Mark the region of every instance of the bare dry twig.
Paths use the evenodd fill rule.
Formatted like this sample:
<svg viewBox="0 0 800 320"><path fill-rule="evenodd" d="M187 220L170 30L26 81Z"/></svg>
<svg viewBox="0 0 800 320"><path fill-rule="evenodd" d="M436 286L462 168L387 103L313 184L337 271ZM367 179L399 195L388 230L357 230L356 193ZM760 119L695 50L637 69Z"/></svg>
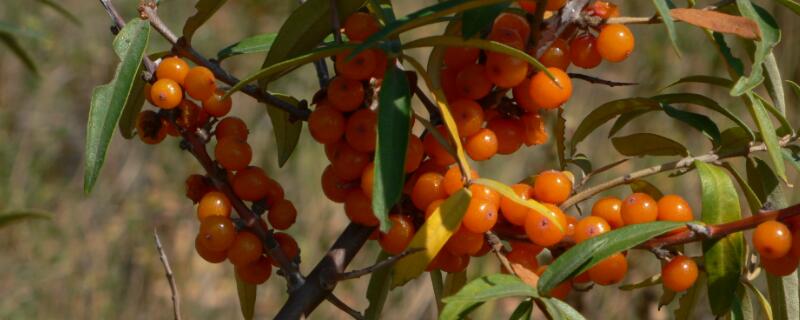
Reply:
<svg viewBox="0 0 800 320"><path fill-rule="evenodd" d="M180 309L180 299L175 279L169 262L164 250L156 229L154 227L153 233L155 240L157 251L158 251L160 260L163 266L165 271L165 275L168 281L170 287L174 313L174 320L181 320Z"/></svg>

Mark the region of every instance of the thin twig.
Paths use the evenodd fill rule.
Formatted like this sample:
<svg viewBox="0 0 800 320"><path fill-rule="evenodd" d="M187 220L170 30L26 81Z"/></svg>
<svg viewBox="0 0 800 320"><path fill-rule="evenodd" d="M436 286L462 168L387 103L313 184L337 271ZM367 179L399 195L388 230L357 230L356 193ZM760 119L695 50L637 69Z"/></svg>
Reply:
<svg viewBox="0 0 800 320"><path fill-rule="evenodd" d="M113 24L111 28L112 35L117 35L126 24L124 19L119 13L116 9L111 0L100 0L101 4L102 5L112 21ZM151 80L156 68L155 64L149 57L145 56L143 58L143 63L145 67L145 80Z"/></svg>
<svg viewBox="0 0 800 320"><path fill-rule="evenodd" d="M166 277L168 281L170 287L174 313L174 320L181 320L180 309L180 299L175 280L170 264L166 255L163 249L162 244L159 237L156 229L154 227L153 233L155 240L157 251L158 251L160 260L164 268Z"/></svg>
<svg viewBox="0 0 800 320"><path fill-rule="evenodd" d="M485 239L489 244L492 251L505 269L511 274L516 276L516 273L509 261L503 252L505 250L503 245L498 236L493 232L490 231L485 233Z"/></svg>
<svg viewBox="0 0 800 320"><path fill-rule="evenodd" d="M355 319L360 320L365 319L363 315L358 311L349 306L338 298L331 292L326 298L326 300Z"/></svg>
<svg viewBox="0 0 800 320"><path fill-rule="evenodd" d="M628 82L619 82L607 80L592 76L584 74L578 73L567 73L572 78L580 79L594 84L601 84L606 85L611 87L622 86L627 86L638 85L638 83Z"/></svg>
<svg viewBox="0 0 800 320"><path fill-rule="evenodd" d="M397 255L392 256L386 259L376 263L368 267L348 272L342 273L337 276L337 281L340 281L358 278L368 274L370 274L380 269L388 267L394 264L402 258L409 255L417 252L422 251L422 248L415 248L413 249L406 250Z"/></svg>

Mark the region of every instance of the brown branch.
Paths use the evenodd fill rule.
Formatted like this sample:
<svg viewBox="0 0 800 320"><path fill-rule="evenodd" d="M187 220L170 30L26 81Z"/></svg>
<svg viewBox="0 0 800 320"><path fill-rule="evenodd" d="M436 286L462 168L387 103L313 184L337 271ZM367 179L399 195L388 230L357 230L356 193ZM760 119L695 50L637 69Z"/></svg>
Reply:
<svg viewBox="0 0 800 320"><path fill-rule="evenodd" d="M155 240L157 251L158 251L160 260L163 266L165 271L165 275L168 281L170 287L174 313L174 320L181 320L180 309L180 299L176 283L170 264L166 255L164 251L159 237L156 229L154 228L153 232Z"/></svg>
<svg viewBox="0 0 800 320"><path fill-rule="evenodd" d="M409 255L424 250L421 248L414 248L412 249L406 250L398 254L376 263L368 267L348 272L341 273L337 275L336 280L340 281L359 278L365 275L370 274L380 269L388 267L393 265L399 260L404 257Z"/></svg>
<svg viewBox="0 0 800 320"><path fill-rule="evenodd" d="M622 86L627 86L638 85L638 83L628 82L619 82L607 80L592 76L584 74L578 73L567 73L571 78L580 79L588 82L594 84L601 84L606 85L611 87Z"/></svg>
<svg viewBox="0 0 800 320"><path fill-rule="evenodd" d="M325 299L335 306L349 315L354 319L359 320L365 319L365 317L359 312L348 305L342 301L331 292Z"/></svg>
<svg viewBox="0 0 800 320"><path fill-rule="evenodd" d="M505 249L502 243L497 235L493 232L490 231L485 233L485 239L489 244L492 251L500 262L503 267L511 274L517 276L517 275L506 256L503 253Z"/></svg>

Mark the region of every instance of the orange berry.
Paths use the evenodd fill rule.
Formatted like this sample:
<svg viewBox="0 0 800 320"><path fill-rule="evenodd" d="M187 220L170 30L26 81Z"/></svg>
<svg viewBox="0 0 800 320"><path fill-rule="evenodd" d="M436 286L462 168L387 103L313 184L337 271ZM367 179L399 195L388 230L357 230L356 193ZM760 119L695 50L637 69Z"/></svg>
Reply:
<svg viewBox="0 0 800 320"><path fill-rule="evenodd" d="M214 75L207 67L197 66L190 69L185 77L184 88L189 96L199 101L204 101L213 95L217 88Z"/></svg>
<svg viewBox="0 0 800 320"><path fill-rule="evenodd" d="M146 82L144 86L143 91L145 98L151 105L155 106L155 103L151 96L152 84L148 82Z"/></svg>
<svg viewBox="0 0 800 320"><path fill-rule="evenodd" d="M510 46L519 50L524 50L526 41L521 36L516 30L509 28L493 28L487 37L487 40L489 40L501 43ZM491 52L487 52L487 55L498 55L501 53Z"/></svg>
<svg viewBox="0 0 800 320"><path fill-rule="evenodd" d="M578 222L577 218L571 215L565 215L565 216L567 223L565 233L566 236L570 236L570 237L574 236Z"/></svg>
<svg viewBox="0 0 800 320"><path fill-rule="evenodd" d="M451 195L457 192L464 187L464 182L461 171L460 167L456 165L449 167L444 176L443 186L447 194ZM476 179L479 177L477 172L475 170L471 170L470 176L472 179Z"/></svg>
<svg viewBox="0 0 800 320"><path fill-rule="evenodd" d="M489 129L483 128L476 133L468 137L465 142L464 147L465 151L473 160L478 161L488 160L498 152L498 141L497 137L493 131Z"/></svg>
<svg viewBox="0 0 800 320"><path fill-rule="evenodd" d="M491 91L492 83L486 76L485 66L478 64L473 64L465 67L458 73L455 79L456 87L459 96L470 99L475 100L483 98Z"/></svg>
<svg viewBox="0 0 800 320"><path fill-rule="evenodd" d="M348 181L352 181L357 179L362 176L364 168L371 162L370 155L366 153L358 151L353 148L348 144L344 144L337 149L331 164L332 164L335 173L341 180Z"/></svg>
<svg viewBox="0 0 800 320"><path fill-rule="evenodd" d="M508 198L502 197L500 204L500 210L506 220L515 225L524 226L530 209L523 205L519 204ZM524 200L532 199L533 195L533 187L527 184L515 184L510 187L518 197Z"/></svg>
<svg viewBox="0 0 800 320"><path fill-rule="evenodd" d="M264 187L266 193L265 197L267 206L272 206L284 199L285 193L281 185L277 181L268 178Z"/></svg>
<svg viewBox="0 0 800 320"><path fill-rule="evenodd" d="M675 292L681 292L686 290L693 286L698 276L698 268L694 260L682 255L675 257L665 265L663 266L661 274L662 276L662 282L665 287Z"/></svg>
<svg viewBox="0 0 800 320"><path fill-rule="evenodd" d="M281 199L270 206L267 218L270 224L276 229L281 230L285 230L292 226L296 222L297 210L291 201L285 199Z"/></svg>
<svg viewBox="0 0 800 320"><path fill-rule="evenodd" d="M160 79L151 86L150 93L150 98L157 107L164 109L172 109L178 106L183 98L183 93L180 84L173 80L164 78L166 79Z"/></svg>
<svg viewBox="0 0 800 320"><path fill-rule="evenodd" d="M421 139L414 134L410 134L408 140L407 149L405 157L405 161L404 168L405 173L410 173L415 171L420 165L424 156L424 147Z"/></svg>
<svg viewBox="0 0 800 320"><path fill-rule="evenodd" d="M444 249L448 251L453 255L458 256L469 255L473 255L480 250L484 241L483 234L471 232L465 228L459 228L450 238L445 244Z"/></svg>
<svg viewBox="0 0 800 320"><path fill-rule="evenodd" d="M526 78L519 84L512 89L513 98L521 108L528 112L538 112L539 107L534 101L531 95L530 84L530 79Z"/></svg>
<svg viewBox="0 0 800 320"><path fill-rule="evenodd" d="M472 47L446 47L444 54L443 61L449 70L460 70L469 65L473 65L480 55L480 49Z"/></svg>
<svg viewBox="0 0 800 320"><path fill-rule="evenodd" d="M580 243L594 237L607 232L611 230L611 228L604 218L594 216L588 216L578 221L574 228L574 233L573 238L576 243Z"/></svg>
<svg viewBox="0 0 800 320"><path fill-rule="evenodd" d="M568 44L565 40L558 38L545 50L539 58L539 61L546 67L553 67L558 68L562 70L566 70L569 66L571 62L570 57L570 48Z"/></svg>
<svg viewBox="0 0 800 320"><path fill-rule="evenodd" d="M376 66L375 57L372 50L364 50L348 60L353 50L347 49L336 55L335 60L335 68L339 76L353 80L365 80L370 78L374 71Z"/></svg>
<svg viewBox="0 0 800 320"><path fill-rule="evenodd" d="M425 216L426 220L436 211L445 200L446 199L437 199L429 204L427 208L425 210Z"/></svg>
<svg viewBox="0 0 800 320"><path fill-rule="evenodd" d="M790 253L792 256L800 258L800 228L796 228L795 226L790 227L795 230L792 233L792 244L790 249Z"/></svg>
<svg viewBox="0 0 800 320"><path fill-rule="evenodd" d="M348 181L344 181L337 176L332 165L328 165L321 176L321 183L324 194L333 202L342 203L345 201L347 194L353 187L349 185Z"/></svg>
<svg viewBox="0 0 800 320"><path fill-rule="evenodd" d="M769 259L762 256L761 259L761 263L767 273L777 276L787 276L791 274L798 269L798 264L800 264L800 258L796 257L792 255L786 255L782 257L775 259Z"/></svg>
<svg viewBox="0 0 800 320"><path fill-rule="evenodd" d="M431 202L440 199L446 199L447 194L443 186L443 177L440 173L430 172L421 175L417 180L412 190L411 199L416 208L421 210L425 210Z"/></svg>
<svg viewBox="0 0 800 320"><path fill-rule="evenodd" d="M487 58L485 66L486 76L490 81L499 87L504 88L512 88L518 85L524 81L528 73L528 62L518 58L503 54L490 54Z"/></svg>
<svg viewBox="0 0 800 320"><path fill-rule="evenodd" d="M542 247L532 244L519 241L511 241L511 251L506 256L510 263L515 263L520 265L526 269L534 272L538 271L539 267L537 256L542 250ZM507 273L506 269L502 268L502 273Z"/></svg>
<svg viewBox="0 0 800 320"><path fill-rule="evenodd" d="M455 159L447 150L444 146L442 146L432 133L428 132L423 138L423 146L426 154L430 156L438 166L446 166L455 163ZM445 125L441 125L436 128L442 136L449 141L450 134L444 126Z"/></svg>
<svg viewBox="0 0 800 320"><path fill-rule="evenodd" d="M562 228L566 230L567 223L566 218L562 211L557 207L546 202L544 206L548 208L553 214L556 221L550 220L551 216L543 214L535 210L530 210L526 219L525 226L525 230L527 235L532 242L543 247L548 247L556 244L562 240L565 234Z"/></svg>
<svg viewBox="0 0 800 320"><path fill-rule="evenodd" d="M333 160L339 147L347 143L342 140L339 140L334 142L330 143L324 145L324 150L326 157L327 158L329 162Z"/></svg>
<svg viewBox="0 0 800 320"><path fill-rule="evenodd" d="M360 181L361 191L370 199L372 198L372 194L374 177L374 162L370 162L362 171L362 175Z"/></svg>
<svg viewBox="0 0 800 320"><path fill-rule="evenodd" d="M375 216L372 209L372 204L370 198L358 189L354 189L347 194L344 204L345 213L352 222L366 226L376 226L380 223Z"/></svg>
<svg viewBox="0 0 800 320"><path fill-rule="evenodd" d="M388 59L389 61L387 54L382 50L375 48L367 50L372 51L375 58L375 65L374 70L371 76L373 78L379 79L383 79L388 65L389 64ZM392 59L392 64L394 64L394 59Z"/></svg>
<svg viewBox="0 0 800 320"><path fill-rule="evenodd" d="M235 138L239 140L246 140L249 133L247 126L243 120L237 117L232 116L221 119L217 124L215 130L215 136L219 142L219 140L225 137L231 137Z"/></svg>
<svg viewBox="0 0 800 320"><path fill-rule="evenodd" d="M622 200L612 196L606 197L599 200L593 205L591 213L592 216L596 216L604 219L612 229L616 229L625 225L621 215Z"/></svg>
<svg viewBox="0 0 800 320"><path fill-rule="evenodd" d="M242 170L238 170L231 181L231 184L235 194L244 201L255 201L263 199L267 193L267 186L270 179L265 172L260 167L250 166Z"/></svg>
<svg viewBox="0 0 800 320"><path fill-rule="evenodd" d="M327 103L320 103L314 111L310 115L308 121L309 130L313 138L318 142L324 144L332 143L338 141L344 133L346 120L342 114Z"/></svg>
<svg viewBox="0 0 800 320"><path fill-rule="evenodd" d="M441 81L442 91L444 92L445 96L448 101L455 101L461 98L460 90L456 80L457 80L457 76L461 69L457 69L450 67L441 70ZM468 64L472 66L472 63Z"/></svg>
<svg viewBox="0 0 800 320"><path fill-rule="evenodd" d="M498 143L498 148L497 153L507 155L515 152L522 146L524 139L525 127L521 120L510 118L495 118L487 123L487 128L495 133Z"/></svg>
<svg viewBox="0 0 800 320"><path fill-rule="evenodd" d="M373 111L369 109L361 109L350 115L347 121L345 132L345 137L349 145L353 147L356 150L367 153L375 150L377 134L377 114Z"/></svg>
<svg viewBox="0 0 800 320"><path fill-rule="evenodd" d="M515 30L523 41L526 42L530 35L531 29L530 25L526 19L522 16L517 14L511 13L502 13L494 19L492 28L505 28Z"/></svg>
<svg viewBox="0 0 800 320"><path fill-rule="evenodd" d="M360 107L364 100L365 93L362 83L356 80L351 80L343 77L337 76L330 81L327 88L327 99L333 107L342 112L348 112L353 111Z"/></svg>
<svg viewBox="0 0 800 320"><path fill-rule="evenodd" d="M470 136L478 132L482 127L484 120L484 113L482 108L476 101L465 99L461 99L450 103L450 111L455 121L458 132L460 136L465 137Z"/></svg>
<svg viewBox="0 0 800 320"><path fill-rule="evenodd" d="M235 265L245 265L257 261L261 256L263 251L263 247L260 239L253 233L246 231L242 231L237 234L233 243L228 250L228 260L232 262Z"/></svg>
<svg viewBox="0 0 800 320"><path fill-rule="evenodd" d="M231 214L231 204L228 198L222 193L218 191L209 191L203 196L198 204L197 211L197 217L199 221L203 221L206 218L212 216L220 216L229 218Z"/></svg>
<svg viewBox="0 0 800 320"><path fill-rule="evenodd" d="M179 104L177 108L179 112L175 120L175 124L179 127L184 129L188 131L193 131L198 127L203 125L200 118L202 109L196 104L188 99L183 99Z"/></svg>
<svg viewBox="0 0 800 320"><path fill-rule="evenodd" d="M783 223L772 220L759 224L754 231L752 236L753 244L757 252L763 257L767 259L776 259L787 255L791 247L792 241L792 235L788 228Z"/></svg>
<svg viewBox="0 0 800 320"><path fill-rule="evenodd" d="M289 261L293 261L299 254L300 249L295 239L288 234L280 232L273 233L274 238L279 245L283 253ZM274 266L278 266L278 262L274 260L271 261Z"/></svg>
<svg viewBox="0 0 800 320"><path fill-rule="evenodd" d="M469 256L466 255L458 256L450 254L447 250L441 250L439 253L439 267L444 271L450 273L454 273L463 272L467 267L469 263Z"/></svg>
<svg viewBox="0 0 800 320"><path fill-rule="evenodd" d="M359 42L365 40L380 29L380 25L377 19L369 13L361 12L356 12L347 17L343 25L345 33L350 41L355 41Z"/></svg>
<svg viewBox="0 0 800 320"><path fill-rule="evenodd" d="M622 24L607 24L602 27L597 39L597 50L601 57L606 60L612 62L620 62L626 59L633 51L635 44L635 39L630 29L626 26Z"/></svg>
<svg viewBox="0 0 800 320"><path fill-rule="evenodd" d="M270 264L270 259L261 256L257 261L244 265L235 265L235 272L239 277L239 278L248 283L255 284L261 284L267 281L271 275L272 268Z"/></svg>
<svg viewBox="0 0 800 320"><path fill-rule="evenodd" d="M651 222L656 221L658 214L658 208L654 199L645 193L634 193L623 200L620 212L624 225L628 225Z"/></svg>
<svg viewBox="0 0 800 320"><path fill-rule="evenodd" d="M157 144L164 140L167 134L167 130L158 114L151 110L146 110L139 113L136 122L136 126L137 134L144 143L149 144Z"/></svg>
<svg viewBox="0 0 800 320"><path fill-rule="evenodd" d="M199 234L198 235L195 240L195 247L196 251L200 257L207 261L211 263L219 263L225 261L227 258L227 251L224 250L220 251L216 251L210 250L203 245L203 241Z"/></svg>
<svg viewBox="0 0 800 320"><path fill-rule="evenodd" d="M198 203L206 193L214 190L209 179L204 176L197 174L191 174L185 181L186 197L190 199L195 203Z"/></svg>
<svg viewBox="0 0 800 320"><path fill-rule="evenodd" d="M598 51L596 39L592 34L586 34L575 38L569 43L570 51L570 59L573 64L581 68L590 69L597 67L602 62L602 57Z"/></svg>
<svg viewBox="0 0 800 320"><path fill-rule="evenodd" d="M534 104L544 109L554 109L559 107L569 99L572 93L572 83L567 73L557 68L551 67L547 69L554 76L555 81L551 80L544 72L540 72L533 76L530 83L530 94L534 102Z"/></svg>
<svg viewBox="0 0 800 320"><path fill-rule="evenodd" d="M658 220L663 221L669 221L686 222L694 220L692 210L688 203L681 197L677 195L665 195L657 201L658 211Z"/></svg>
<svg viewBox="0 0 800 320"><path fill-rule="evenodd" d="M548 134L545 128L544 123L540 116L538 112L530 112L523 115L521 119L525 128L524 138L524 142L527 146L538 145L546 143L548 139Z"/></svg>
<svg viewBox="0 0 800 320"><path fill-rule="evenodd" d="M593 15L597 16L601 18L606 19L619 16L619 11L617 5L610 3L606 1L595 1L592 5L588 6L586 10L587 10Z"/></svg>
<svg viewBox="0 0 800 320"><path fill-rule="evenodd" d="M497 206L499 210L499 207L501 199L501 195L496 191L490 188L480 184L472 184L469 188L473 198L479 198L487 200L493 205Z"/></svg>
<svg viewBox="0 0 800 320"><path fill-rule="evenodd" d="M236 231L234 225L228 217L219 215L210 215L201 220L198 237L202 246L213 251L225 251L229 249L233 243L236 235Z"/></svg>
<svg viewBox="0 0 800 320"><path fill-rule="evenodd" d="M491 229L496 224L498 216L498 204L486 198L475 196L472 197L462 220L462 227L473 233L483 234Z"/></svg>
<svg viewBox="0 0 800 320"><path fill-rule="evenodd" d="M605 286L621 282L625 277L628 267L627 259L622 253L618 252L606 258L588 270L588 273L591 280L597 284Z"/></svg>
<svg viewBox="0 0 800 320"><path fill-rule="evenodd" d="M409 217L397 214L391 214L389 218L392 224L390 230L386 233L380 233L379 243L382 249L388 253L395 255L403 252L411 241L416 231L412 222Z"/></svg>
<svg viewBox="0 0 800 320"><path fill-rule="evenodd" d="M549 203L560 204L568 198L572 190L572 183L565 173L553 170L548 170L540 173L534 180L534 196L537 200Z"/></svg>
<svg viewBox="0 0 800 320"><path fill-rule="evenodd" d="M231 109L232 105L232 101L231 97L226 97L223 99L225 92L221 90L216 90L210 97L202 101L203 108L210 116L217 117L221 117L226 115Z"/></svg>
<svg viewBox="0 0 800 320"><path fill-rule="evenodd" d="M227 137L220 139L218 139L214 154L218 163L224 168L230 170L240 170L246 168L252 159L252 149L246 141L231 137Z"/></svg>
<svg viewBox="0 0 800 320"><path fill-rule="evenodd" d="M189 69L189 65L182 59L178 57L174 56L165 58L160 62L156 70L156 77L159 79L170 79L176 82L182 86L185 78L188 73Z"/></svg>

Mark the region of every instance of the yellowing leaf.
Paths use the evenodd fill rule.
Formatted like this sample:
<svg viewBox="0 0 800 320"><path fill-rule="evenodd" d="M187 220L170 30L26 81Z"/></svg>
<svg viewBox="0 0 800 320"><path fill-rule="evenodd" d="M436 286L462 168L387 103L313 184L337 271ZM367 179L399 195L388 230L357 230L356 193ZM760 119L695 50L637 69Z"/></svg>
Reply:
<svg viewBox="0 0 800 320"><path fill-rule="evenodd" d="M536 200L530 199L525 200L517 196L513 189L503 183L493 180L485 178L473 179L473 183L481 184L501 194L502 196L519 204L527 207L538 212L546 217L558 227L563 232L565 227L561 224L556 217L556 214Z"/></svg>
<svg viewBox="0 0 800 320"><path fill-rule="evenodd" d="M412 254L398 261L393 270L392 287L400 286L413 279L423 272L429 263L438 253L447 241L457 229L465 212L470 202L471 196L467 189L463 189L451 196L445 201L431 215L417 232L408 247L409 249L421 248L422 250Z"/></svg>

